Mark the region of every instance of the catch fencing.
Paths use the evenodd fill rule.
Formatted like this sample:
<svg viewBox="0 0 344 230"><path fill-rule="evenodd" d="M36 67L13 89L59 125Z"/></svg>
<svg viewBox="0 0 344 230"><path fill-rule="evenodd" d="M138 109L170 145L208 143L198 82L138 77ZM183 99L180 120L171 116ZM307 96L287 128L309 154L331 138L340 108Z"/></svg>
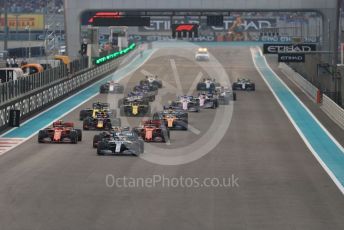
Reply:
<svg viewBox="0 0 344 230"><path fill-rule="evenodd" d="M0 132L6 130L9 126L9 116L11 110L20 110L20 114L21 120L25 119L53 105L71 95L77 92L83 88L100 79L105 75L116 70L120 66L122 61L128 62L133 59L139 54L135 50L128 57L124 56L96 67L82 71L74 75L58 78L55 72L49 76L55 76L49 79L48 75L44 76L36 76L28 79L33 84L28 89L24 87L27 93L20 96L15 91L12 99L0 105ZM18 83L17 88L23 90L19 92L24 93L25 90L21 88L24 83ZM26 81L24 85L28 85Z"/></svg>

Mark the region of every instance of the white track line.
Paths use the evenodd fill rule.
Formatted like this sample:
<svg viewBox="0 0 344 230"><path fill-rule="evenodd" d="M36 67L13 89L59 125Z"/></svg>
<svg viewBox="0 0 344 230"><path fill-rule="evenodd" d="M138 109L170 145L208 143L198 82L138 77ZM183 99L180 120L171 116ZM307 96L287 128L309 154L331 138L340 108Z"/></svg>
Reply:
<svg viewBox="0 0 344 230"><path fill-rule="evenodd" d="M13 149L23 143L25 139L23 138L0 138L0 156Z"/></svg>
<svg viewBox="0 0 344 230"><path fill-rule="evenodd" d="M183 91L182 86L180 79L180 78L176 64L175 60L174 59L170 59L171 66L173 71L173 76L175 79L175 80L177 87L177 91L179 95L183 95Z"/></svg>

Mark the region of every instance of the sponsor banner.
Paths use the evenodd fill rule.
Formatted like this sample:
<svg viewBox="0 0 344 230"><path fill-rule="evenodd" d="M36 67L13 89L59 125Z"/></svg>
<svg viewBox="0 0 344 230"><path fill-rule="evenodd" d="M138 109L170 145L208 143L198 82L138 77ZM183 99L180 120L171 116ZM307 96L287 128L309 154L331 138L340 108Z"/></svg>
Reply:
<svg viewBox="0 0 344 230"><path fill-rule="evenodd" d="M173 39L172 34L170 35L130 35L129 38L130 41L134 41L138 42L143 41L151 42L156 41L161 41ZM193 38L192 41L198 42L203 42L201 41L208 42L216 41L216 38L213 36L200 36L196 38ZM187 39L185 38L185 40L189 40Z"/></svg>
<svg viewBox="0 0 344 230"><path fill-rule="evenodd" d="M290 36L263 36L259 38L259 41L264 42L276 42L289 43L293 43L294 39L294 37ZM301 43L316 43L320 42L320 38L315 36L310 36L308 37L302 37Z"/></svg>
<svg viewBox="0 0 344 230"><path fill-rule="evenodd" d="M278 54L278 62L291 62L304 63L305 61L305 54L303 53L282 53Z"/></svg>
<svg viewBox="0 0 344 230"><path fill-rule="evenodd" d="M240 26L236 17L224 17L224 26L218 27L212 26L207 28L213 31L218 31L218 32L230 30L234 26L236 30L241 30L236 32L258 31L264 28L270 28L276 26L276 19L272 18L240 19ZM139 27L139 31L143 32L154 31L170 31L173 24L199 24L201 29L206 23L206 19L202 19L200 20L197 16L195 20L193 17L185 17L177 19L173 19L172 21L168 18L163 18L157 19L153 17L151 20L151 25L148 27Z"/></svg>
<svg viewBox="0 0 344 230"><path fill-rule="evenodd" d="M264 44L263 47L263 53L266 54L270 54L289 53L305 53L309 52L316 51L316 44L276 44L270 43L272 44Z"/></svg>
<svg viewBox="0 0 344 230"><path fill-rule="evenodd" d="M44 29L44 15L42 14L8 14L8 22L9 30L12 31L16 31L18 28L18 31L25 31L27 27L30 27L31 31L45 30ZM5 15L1 14L0 21L0 30L4 30L5 21L4 16Z"/></svg>
<svg viewBox="0 0 344 230"><path fill-rule="evenodd" d="M133 34L128 37L132 40L139 41L156 41L167 40L172 39L172 33L171 31L171 35L147 35ZM206 41L210 42L221 41L235 41L229 36L218 36L214 35L214 33L208 35L204 34L200 31L200 34L198 38L193 38L197 41ZM244 37L242 41L253 41L262 42L266 41L263 38L259 37L259 34L252 33L248 36ZM292 37L288 37L284 36L286 37L280 37L276 40L273 41L282 42L286 42L290 43L292 39ZM100 34L100 41L108 41L108 39L109 35L102 34L101 36ZM309 41L314 41L315 44L319 39L318 37L311 37L309 38L303 38L308 40ZM311 43L313 42L308 42Z"/></svg>

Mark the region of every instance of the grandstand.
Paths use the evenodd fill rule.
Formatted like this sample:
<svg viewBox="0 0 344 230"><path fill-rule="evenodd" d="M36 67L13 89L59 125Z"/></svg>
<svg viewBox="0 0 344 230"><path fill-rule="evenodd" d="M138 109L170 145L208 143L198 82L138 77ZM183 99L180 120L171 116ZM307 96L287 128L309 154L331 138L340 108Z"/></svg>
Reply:
<svg viewBox="0 0 344 230"><path fill-rule="evenodd" d="M11 13L62 13L63 11L63 0L8 0L8 12ZM3 1L1 1L0 6L1 9L4 9L4 5Z"/></svg>

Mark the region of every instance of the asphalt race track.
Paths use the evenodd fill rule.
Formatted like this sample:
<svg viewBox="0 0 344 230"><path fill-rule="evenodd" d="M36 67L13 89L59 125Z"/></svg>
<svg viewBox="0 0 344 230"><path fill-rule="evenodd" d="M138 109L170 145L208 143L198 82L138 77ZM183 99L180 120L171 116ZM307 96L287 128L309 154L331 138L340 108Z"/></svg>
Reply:
<svg viewBox="0 0 344 230"><path fill-rule="evenodd" d="M172 53L177 49L164 49L159 51L144 65L123 81L130 88L148 73L157 75L164 80L165 85L153 106L157 111L162 105L175 98L177 92L169 92L176 88L179 94L187 94L196 80L208 76L206 69L224 67L232 83L239 77L251 78L256 84L256 92L238 92L238 99L233 106L221 107L216 111L210 110L202 111L198 114L190 114L191 131L171 131L171 145L155 144L151 146L161 148L161 155L168 150L175 150L179 157L183 158L178 149L197 142L200 137L208 132L217 113L227 114L226 109L233 113L228 130L215 148L210 152L199 159L185 164L171 165L157 164L142 158L126 156L98 156L92 146L93 131L83 132L83 141L77 145L67 144L38 144L36 136L11 151L0 157L0 229L20 230L25 229L57 229L205 229L344 229L344 201L343 196L333 182L310 152L288 119L253 65L249 47L214 47L209 49L219 62L215 67L208 63L195 63L192 58L195 52L179 49L179 56ZM150 178L156 175L171 178L211 178L236 177L239 186L227 187L209 187L191 188L158 186L154 187L122 188L106 185L106 175L118 177ZM75 122L76 126L81 127L82 123L78 119L79 111L97 101L109 101L114 108L119 95L99 95L66 116L62 120ZM141 118L123 119L124 125L138 126Z"/></svg>

